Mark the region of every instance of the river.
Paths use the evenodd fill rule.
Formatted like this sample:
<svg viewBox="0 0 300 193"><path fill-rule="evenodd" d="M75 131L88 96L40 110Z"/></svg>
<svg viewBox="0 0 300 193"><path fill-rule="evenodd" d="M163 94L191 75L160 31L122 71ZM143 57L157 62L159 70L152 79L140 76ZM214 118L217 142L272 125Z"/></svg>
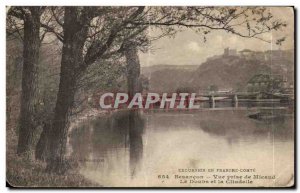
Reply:
<svg viewBox="0 0 300 193"><path fill-rule="evenodd" d="M214 186L209 184L196 183L182 184L176 179L174 179L174 175L199 175L199 173L179 173L180 169L223 169L233 168L244 169L255 169L255 174L276 176L276 180L259 180L251 184L247 184L243 186L284 186L293 178L294 160L294 121L292 115L284 116L275 119L261 120L250 119L247 115L251 112L246 109L225 108L212 110L210 109L190 111L170 111L156 110L145 112L134 112L126 111L116 112L96 119L83 121L80 125L72 129L70 134L69 147L72 158L78 161L81 175L106 187L118 187L135 186L139 187L166 186ZM168 175L169 179L158 178L158 175ZM217 186L236 186L233 184L223 184ZM207 178L211 178L207 172L202 174Z"/></svg>

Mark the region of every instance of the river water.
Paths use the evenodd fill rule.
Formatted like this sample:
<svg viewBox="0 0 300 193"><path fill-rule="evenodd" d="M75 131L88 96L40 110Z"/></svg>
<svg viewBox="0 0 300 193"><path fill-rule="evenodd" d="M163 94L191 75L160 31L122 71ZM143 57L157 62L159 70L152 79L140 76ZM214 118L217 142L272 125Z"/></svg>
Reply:
<svg viewBox="0 0 300 193"><path fill-rule="evenodd" d="M292 115L284 115L274 119L260 120L251 119L247 116L251 111L246 109L240 110L232 108L223 109L188 111L167 111L133 112L127 111L117 112L95 119L85 121L71 130L69 144L72 158L78 160L81 175L106 187L146 186L148 187L167 186L285 186L293 179L294 161L294 123ZM209 184L202 182L182 184L180 180L175 179L174 175L202 175L207 179L212 179L211 174L231 175L231 173L205 172L201 173L179 172L180 169L215 169L254 169L255 173L240 173L252 175L257 174L261 175L276 176L277 179L257 180L250 184ZM165 179L157 175L168 175L169 178Z"/></svg>

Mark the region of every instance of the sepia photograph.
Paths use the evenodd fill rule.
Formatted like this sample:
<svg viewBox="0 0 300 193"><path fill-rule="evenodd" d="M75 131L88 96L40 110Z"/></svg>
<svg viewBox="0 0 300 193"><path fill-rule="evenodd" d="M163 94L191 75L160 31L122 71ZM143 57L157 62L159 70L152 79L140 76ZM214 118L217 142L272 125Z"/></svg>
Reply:
<svg viewBox="0 0 300 193"><path fill-rule="evenodd" d="M295 8L291 6L98 6L15 6L6 5L6 23L6 53L6 185L9 189L40 188L218 188L295 188L296 171L295 146L296 108L295 101L296 87Z"/></svg>

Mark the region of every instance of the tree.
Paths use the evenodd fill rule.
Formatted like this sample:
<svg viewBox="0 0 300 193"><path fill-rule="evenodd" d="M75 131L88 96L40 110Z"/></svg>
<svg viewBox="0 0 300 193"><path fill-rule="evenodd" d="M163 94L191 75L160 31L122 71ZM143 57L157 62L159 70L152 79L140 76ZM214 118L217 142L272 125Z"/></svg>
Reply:
<svg viewBox="0 0 300 193"><path fill-rule="evenodd" d="M38 103L37 97L38 93L38 68L39 52L41 41L44 37L40 37L40 19L45 7L12 7L8 12L8 34L13 35L17 34L18 38L22 39L23 45L23 59L22 82L21 107L20 113L19 130L19 134L17 152L19 155L24 154L32 156L34 147L33 140L35 131L38 124L36 118L36 110Z"/></svg>
<svg viewBox="0 0 300 193"><path fill-rule="evenodd" d="M212 30L221 30L236 35L247 38L256 38L267 41L261 38L261 34L274 30L277 30L286 25L282 22L274 19L271 14L266 8L254 7L241 8L237 7L64 7L55 9L61 11L53 11L54 17L56 23L47 24L43 23L42 26L63 42L60 81L52 127L49 133L49 143L50 157L47 169L52 172L63 173L66 168L66 147L68 128L68 118L73 106L76 89L77 80L84 74L88 67L97 61L103 61L117 55L121 56L124 54L128 63L128 72L132 75L129 79L129 93L133 92L139 75L138 70L139 66L136 54L138 50L143 50L152 41L165 36L171 36L184 28L192 28L206 36ZM161 30L160 34L154 37L144 35L151 25ZM131 64L135 63L134 70L130 68Z"/></svg>
<svg viewBox="0 0 300 193"><path fill-rule="evenodd" d="M110 21L104 23L105 27L110 27L108 38L103 41L91 41L99 32L90 34L91 29L89 25L93 25L92 20L99 14L104 14L106 10L105 9L99 10L98 8L90 7L65 7L64 12L64 22L62 26L63 30L63 44L61 67L61 74L59 87L53 122L53 124L49 133L49 140L50 160L48 160L48 165L47 169L54 172L63 173L66 168L65 154L66 152L66 144L68 128L68 119L74 102L74 98L76 90L76 83L78 79L88 67L101 57L103 57L105 52L111 47L116 37L117 39L117 34L124 26L124 24L138 16L142 11L142 9L134 10L134 13L129 14L129 18L125 19L124 23L120 22L113 23ZM132 8L119 8L121 13ZM119 20L124 20L120 16ZM90 45L88 49L86 45ZM112 17L113 14L107 17ZM85 56L82 54L85 52Z"/></svg>
<svg viewBox="0 0 300 193"><path fill-rule="evenodd" d="M126 60L127 66L126 64L127 72L127 86L128 94L129 98L132 98L137 92L141 92L140 84L139 80L140 74L140 64L138 56L138 50L137 45L134 44L136 43L128 42L126 44L126 48L124 52L124 53Z"/></svg>

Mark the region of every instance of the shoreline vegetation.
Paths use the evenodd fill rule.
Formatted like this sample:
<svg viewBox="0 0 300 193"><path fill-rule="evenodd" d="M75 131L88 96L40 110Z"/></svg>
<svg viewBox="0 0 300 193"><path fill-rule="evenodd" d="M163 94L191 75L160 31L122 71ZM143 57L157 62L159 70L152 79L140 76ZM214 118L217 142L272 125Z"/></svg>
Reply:
<svg viewBox="0 0 300 193"><path fill-rule="evenodd" d="M17 141L18 137L17 132L17 125L16 116L13 120L7 119L7 131L6 138L7 136L6 147L6 182L11 186L15 188L30 187L28 188L53 187L101 187L101 185L97 183L87 179L82 175L81 175L78 170L81 169L77 167L73 168L63 175L59 175L51 173L46 173L46 163L42 161L31 159L25 156L17 156ZM71 132L74 127L87 120L93 118L98 118L102 116L116 112L115 110L111 111L106 111L98 110L93 108L89 108L75 115L70 117L70 121L69 132Z"/></svg>
<svg viewBox="0 0 300 193"><path fill-rule="evenodd" d="M15 188L20 188L24 187L28 188L55 187L101 187L101 185L95 182L89 180L79 173L79 168L73 168L63 175L59 175L51 173L46 173L46 163L42 161L35 160L24 156L18 156L16 151L17 143L16 122L7 124L7 131L6 138L7 136L6 149L6 182L11 186ZM91 117L98 117L103 115L103 112L99 111L96 113L93 109L86 115L81 114L71 118L71 121L78 120L70 125L70 132L72 127L76 125L73 124L80 124L80 122L87 119Z"/></svg>

